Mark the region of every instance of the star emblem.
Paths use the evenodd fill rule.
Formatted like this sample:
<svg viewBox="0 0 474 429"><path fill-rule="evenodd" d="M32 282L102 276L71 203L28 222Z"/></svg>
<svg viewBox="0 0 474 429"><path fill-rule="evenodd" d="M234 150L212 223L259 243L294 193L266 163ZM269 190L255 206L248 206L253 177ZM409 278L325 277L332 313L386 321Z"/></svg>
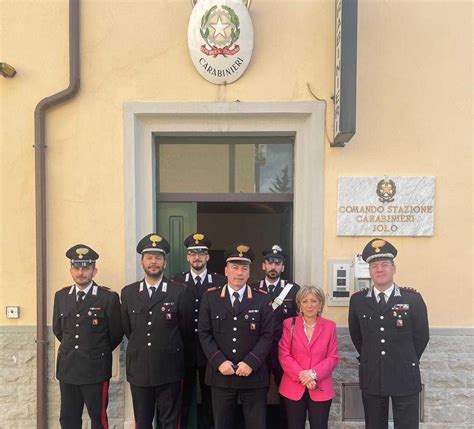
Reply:
<svg viewBox="0 0 474 429"><path fill-rule="evenodd" d="M216 24L211 24L211 26L214 30L214 38L215 38L220 35L224 38L226 38L226 34L225 31L229 26L229 24L224 24L221 19L221 16L218 16L218 20L217 20Z"/></svg>

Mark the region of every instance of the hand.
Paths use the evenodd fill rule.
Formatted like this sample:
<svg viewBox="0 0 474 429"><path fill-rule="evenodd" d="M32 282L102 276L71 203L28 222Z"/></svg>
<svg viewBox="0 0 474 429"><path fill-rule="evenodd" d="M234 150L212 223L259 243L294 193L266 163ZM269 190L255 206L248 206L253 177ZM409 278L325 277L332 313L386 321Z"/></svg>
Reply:
<svg viewBox="0 0 474 429"><path fill-rule="evenodd" d="M244 362L239 362L238 364L238 368L235 374L239 376L245 376L243 377L249 376L252 372L252 368Z"/></svg>
<svg viewBox="0 0 474 429"><path fill-rule="evenodd" d="M219 372L223 375L233 375L235 372L233 368L232 367L232 362L227 360L228 361L224 361L218 368Z"/></svg>
<svg viewBox="0 0 474 429"><path fill-rule="evenodd" d="M299 375L299 379L301 384L305 385L311 381L314 381L312 377L311 376L311 371L309 370L302 370Z"/></svg>
<svg viewBox="0 0 474 429"><path fill-rule="evenodd" d="M316 381L313 380L304 385L310 390L312 390L316 389L317 385Z"/></svg>

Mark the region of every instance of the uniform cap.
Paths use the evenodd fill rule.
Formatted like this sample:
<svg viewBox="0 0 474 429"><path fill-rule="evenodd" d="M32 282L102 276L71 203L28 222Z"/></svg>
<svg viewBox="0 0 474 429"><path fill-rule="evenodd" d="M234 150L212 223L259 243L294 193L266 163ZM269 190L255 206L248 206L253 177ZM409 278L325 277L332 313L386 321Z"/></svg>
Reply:
<svg viewBox="0 0 474 429"><path fill-rule="evenodd" d="M70 259L71 266L78 267L86 267L95 263L95 262L99 257L98 253L88 246L83 244L76 244L65 252L66 257Z"/></svg>
<svg viewBox="0 0 474 429"><path fill-rule="evenodd" d="M251 263L254 259L255 253L249 246L245 244L241 243L234 245L225 251L224 256L226 262L235 261L239 261Z"/></svg>
<svg viewBox="0 0 474 429"><path fill-rule="evenodd" d="M170 246L167 240L163 237L156 233L150 233L141 239L137 245L137 253L141 254L153 252L158 252L163 254L167 254L170 250Z"/></svg>
<svg viewBox="0 0 474 429"><path fill-rule="evenodd" d="M369 241L363 250L362 255L363 260L368 263L375 260L384 259L388 259L393 260L397 255L397 249L389 242L383 239L375 238Z"/></svg>
<svg viewBox="0 0 474 429"><path fill-rule="evenodd" d="M285 254L282 249L280 245L276 244L275 244L269 249L263 249L262 254L267 261L272 262L284 262L285 260Z"/></svg>
<svg viewBox="0 0 474 429"><path fill-rule="evenodd" d="M199 233L195 233L188 236L184 241L184 246L190 251L199 253L208 251L212 244L205 234Z"/></svg>

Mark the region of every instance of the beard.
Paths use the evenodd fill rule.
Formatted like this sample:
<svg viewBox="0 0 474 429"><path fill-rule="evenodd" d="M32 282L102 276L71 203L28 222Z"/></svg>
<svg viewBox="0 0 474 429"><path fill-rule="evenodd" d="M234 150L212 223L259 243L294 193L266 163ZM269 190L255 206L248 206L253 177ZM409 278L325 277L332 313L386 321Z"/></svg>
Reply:
<svg viewBox="0 0 474 429"><path fill-rule="evenodd" d="M204 269L206 266L206 262L196 261L195 261L191 263L191 267L196 271L200 271Z"/></svg>
<svg viewBox="0 0 474 429"><path fill-rule="evenodd" d="M279 277L280 275L281 274L274 270L271 270L267 272L266 275L268 278L273 280Z"/></svg>
<svg viewBox="0 0 474 429"><path fill-rule="evenodd" d="M164 267L158 268L160 267L151 267L147 268L143 268L146 274L149 278L155 279L159 279L162 275L164 271L165 268Z"/></svg>

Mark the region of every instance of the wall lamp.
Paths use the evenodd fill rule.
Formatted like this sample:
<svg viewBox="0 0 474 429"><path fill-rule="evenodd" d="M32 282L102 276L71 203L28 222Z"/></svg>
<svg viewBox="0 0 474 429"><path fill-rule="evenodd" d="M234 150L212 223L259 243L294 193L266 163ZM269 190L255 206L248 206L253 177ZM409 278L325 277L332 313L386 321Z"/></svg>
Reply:
<svg viewBox="0 0 474 429"><path fill-rule="evenodd" d="M14 67L6 63L2 62L0 62L0 73L3 77L8 78L12 78L16 75L16 71Z"/></svg>

